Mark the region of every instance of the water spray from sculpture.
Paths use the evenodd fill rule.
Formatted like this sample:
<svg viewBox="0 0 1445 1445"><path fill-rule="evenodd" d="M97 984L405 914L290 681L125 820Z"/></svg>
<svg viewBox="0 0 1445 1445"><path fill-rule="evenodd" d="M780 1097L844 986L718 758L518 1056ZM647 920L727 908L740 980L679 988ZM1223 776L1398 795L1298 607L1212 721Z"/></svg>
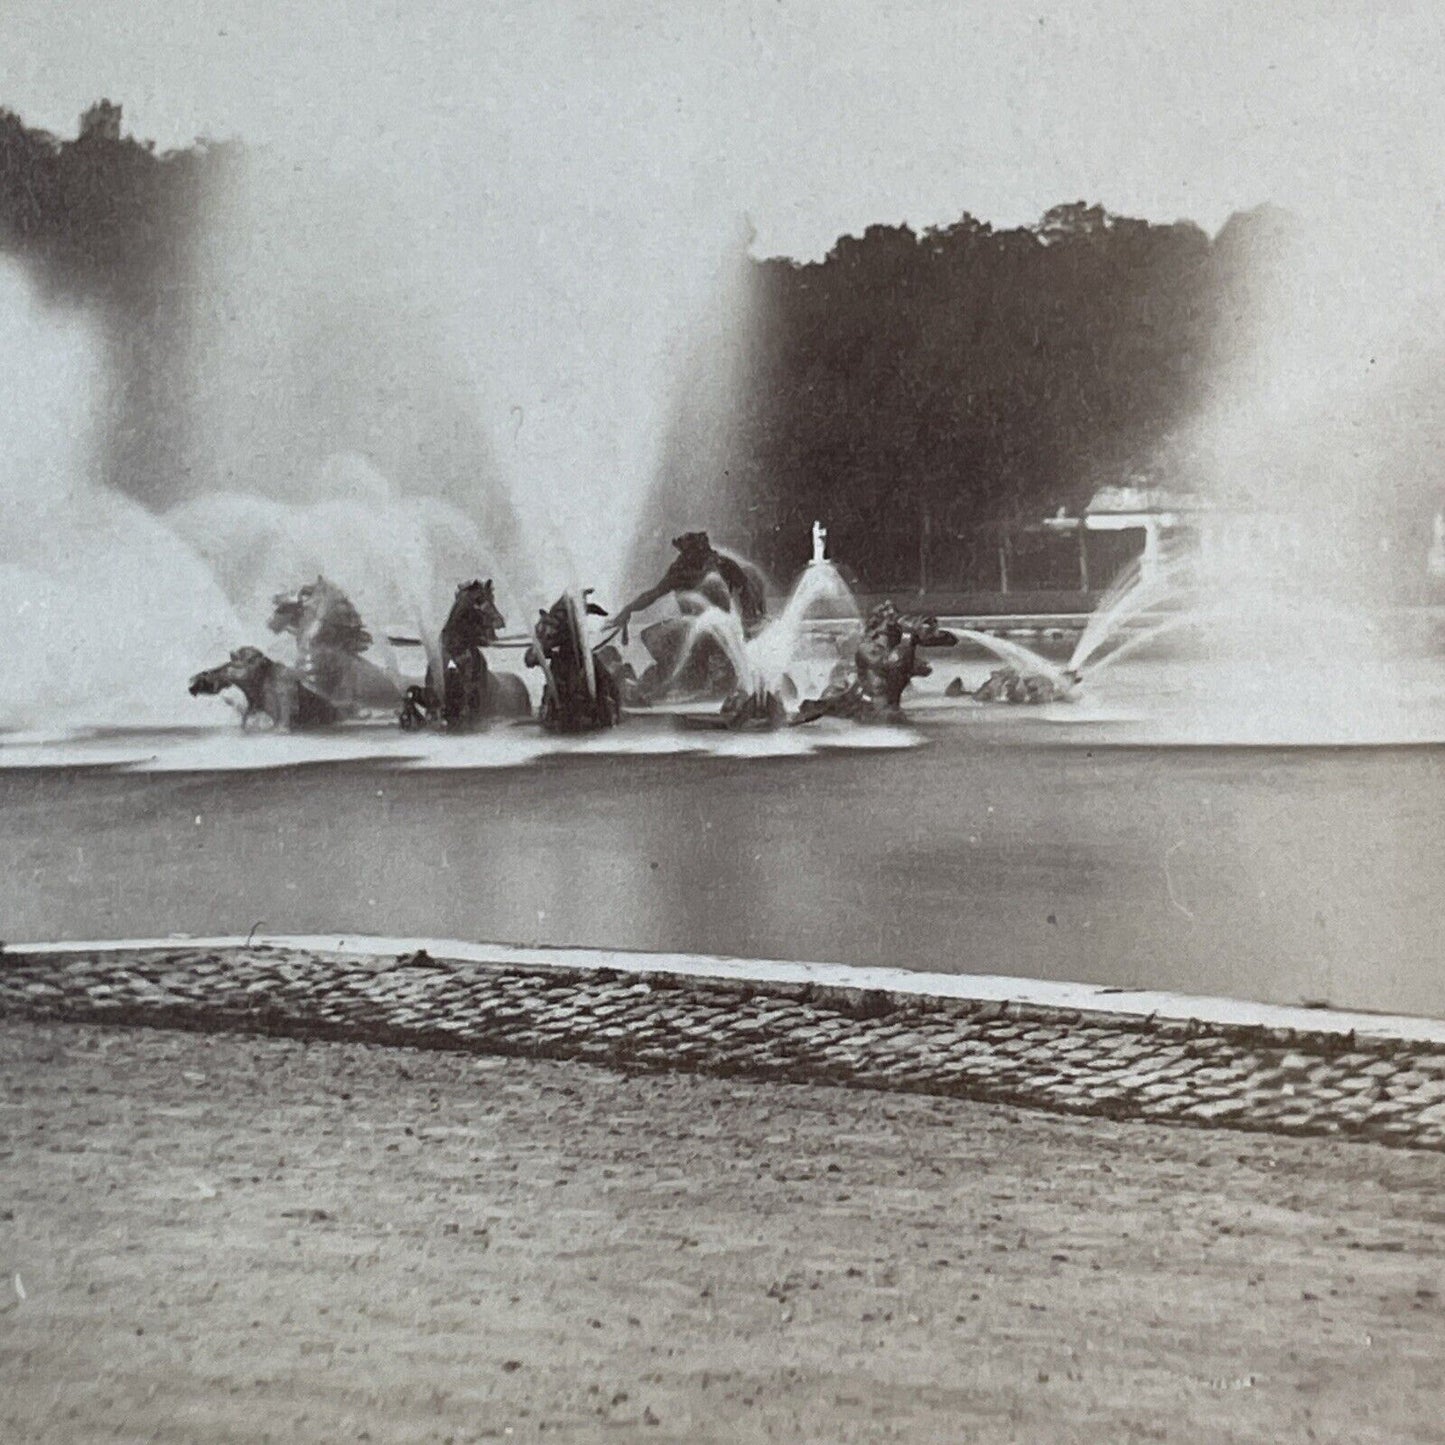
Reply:
<svg viewBox="0 0 1445 1445"><path fill-rule="evenodd" d="M826 554L826 530L816 521L812 530L813 554L776 616L749 627L744 611L719 595L717 587L679 593L681 639L663 687L690 676L700 655L714 658L713 674L703 679L710 690L729 693L724 714L732 724L754 723L777 726L786 707L795 705L801 693L823 686L838 666L837 635L846 637L859 631L861 620L854 594Z"/></svg>
<svg viewBox="0 0 1445 1445"><path fill-rule="evenodd" d="M238 620L201 558L159 520L103 483L97 428L108 403L101 322L94 316L46 304L19 267L0 261L0 511L0 623L5 633L5 666L0 671L0 728L57 728L106 722L171 723L185 715L182 687L156 687L158 676L180 682L236 631Z"/></svg>

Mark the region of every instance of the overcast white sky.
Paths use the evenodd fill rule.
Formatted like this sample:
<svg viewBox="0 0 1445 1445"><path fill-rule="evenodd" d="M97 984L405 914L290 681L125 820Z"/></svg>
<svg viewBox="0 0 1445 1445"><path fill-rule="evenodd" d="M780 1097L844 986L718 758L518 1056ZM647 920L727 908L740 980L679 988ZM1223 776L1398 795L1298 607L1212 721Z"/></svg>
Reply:
<svg viewBox="0 0 1445 1445"><path fill-rule="evenodd" d="M1338 240L1345 273L1389 231L1397 238L1439 234L1445 9L1431 0L1157 0L1033 0L836 0L506 0L0 0L0 103L67 136L83 108L101 95L123 102L131 132L171 147L205 134L276 146L295 158L297 173L348 165L370 238L384 253L388 211L411 220L391 228L421 276L454 299L502 458L555 509L579 474L611 478L566 521L569 527L601 527L621 476L650 474L681 318L698 311L722 249L746 215L756 230L755 253L818 257L838 236L875 222L948 223L965 210L1002 226L1030 221L1057 202L1084 199L1159 221L1188 216L1215 230L1233 210L1272 200L1306 213Z"/></svg>
<svg viewBox="0 0 1445 1445"><path fill-rule="evenodd" d="M205 134L341 148L365 144L413 162L419 148L484 182L495 204L630 198L704 218L726 202L751 214L763 250L816 255L840 233L876 221L944 222L965 208L1001 224L1029 220L1054 201L1084 197L1161 220L1185 214L1215 228L1233 209L1270 198L1306 208L1372 185L1380 171L1433 184L1440 156L1442 8L1428 3L1334 3L1330 0L1080 3L939 0L935 3L830 3L826 0L610 0L606 3L451 0L131 0L6 0L0 7L0 99L34 121L71 134L78 112L100 93L123 100L135 132L171 146Z"/></svg>

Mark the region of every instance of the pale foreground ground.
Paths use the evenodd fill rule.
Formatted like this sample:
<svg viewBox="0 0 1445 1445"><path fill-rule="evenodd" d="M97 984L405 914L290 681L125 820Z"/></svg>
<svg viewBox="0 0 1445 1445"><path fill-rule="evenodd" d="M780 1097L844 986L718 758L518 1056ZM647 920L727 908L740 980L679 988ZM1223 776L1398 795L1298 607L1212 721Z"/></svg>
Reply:
<svg viewBox="0 0 1445 1445"><path fill-rule="evenodd" d="M0 1035L0 1440L446 1440L450 1439L1100 1441L1441 1440L1445 1406L1445 1157L1356 1145L1057 1118L959 1101L671 1076L632 1079L586 1066L167 1033L5 1023Z"/></svg>

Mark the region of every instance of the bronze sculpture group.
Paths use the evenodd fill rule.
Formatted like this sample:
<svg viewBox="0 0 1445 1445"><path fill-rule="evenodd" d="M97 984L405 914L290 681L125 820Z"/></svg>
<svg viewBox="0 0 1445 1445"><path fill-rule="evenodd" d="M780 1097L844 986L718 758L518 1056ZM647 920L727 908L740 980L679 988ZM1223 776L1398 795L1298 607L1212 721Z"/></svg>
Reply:
<svg viewBox="0 0 1445 1445"><path fill-rule="evenodd" d="M496 643L507 622L495 603L493 580L460 583L439 639L439 647L430 647L424 684L406 689L398 719L404 731L439 725L454 730L469 728L492 718L524 718L531 712L530 698L524 683L513 674L491 672L484 649Z"/></svg>
<svg viewBox="0 0 1445 1445"><path fill-rule="evenodd" d="M889 600L872 610L865 624L863 637L856 650L851 673L841 662L828 688L816 699L803 700L794 723L808 723L830 715L860 721L897 721L901 716L902 695L914 677L931 675L931 666L918 655L921 648L954 647L959 638L940 627L936 616L901 615Z"/></svg>
<svg viewBox="0 0 1445 1445"><path fill-rule="evenodd" d="M531 717L547 731L572 734L616 727L628 710L678 698L722 698L714 725L736 730L808 724L830 716L864 723L900 720L903 694L913 679L932 672L920 650L954 646L959 639L931 616L901 614L890 601L872 609L851 654L842 654L822 695L801 700L792 714L777 691L744 685L734 658L767 624L765 595L758 576L714 547L705 532L692 532L673 539L678 555L659 582L622 607L596 642L589 637L587 618L608 616L589 596L564 593L535 622L522 661L542 675L541 701L534 712L527 685L519 675L491 670L485 650L498 644L506 624L491 579L460 584L437 640L428 642L425 681L412 686L365 656L373 638L344 592L323 577L275 600L270 630L295 637L297 665L281 664L254 647L240 647L226 662L190 679L192 696L237 689L244 700L242 723L263 715L280 729L323 727L382 711L396 716L402 728L467 731ZM1009 669L998 670L971 696L984 702L1042 702L1064 695L1050 679ZM631 618L670 593L682 616L651 624L639 635L651 661L639 678L614 641L627 642ZM709 608L729 619L735 643L733 656L716 635L694 625ZM967 695L956 682L946 695Z"/></svg>

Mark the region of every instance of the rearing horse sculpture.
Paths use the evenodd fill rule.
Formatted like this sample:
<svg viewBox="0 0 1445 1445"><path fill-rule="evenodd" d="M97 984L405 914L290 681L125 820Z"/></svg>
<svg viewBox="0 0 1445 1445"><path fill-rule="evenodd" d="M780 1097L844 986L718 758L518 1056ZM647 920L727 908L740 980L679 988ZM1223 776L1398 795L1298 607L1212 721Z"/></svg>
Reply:
<svg viewBox="0 0 1445 1445"><path fill-rule="evenodd" d="M297 670L310 688L347 710L368 707L395 708L403 691L397 678L362 656L374 641L356 609L342 590L322 576L291 593L277 594L273 600L273 613L268 625L273 633L289 633L296 638Z"/></svg>
<svg viewBox="0 0 1445 1445"><path fill-rule="evenodd" d="M513 674L492 674L482 648L495 643L505 620L495 602L493 580L476 580L458 585L450 613L441 631L439 651L432 652L424 685L407 689L399 719L403 728L411 730L436 722L454 731L475 727L497 718L524 718L532 711L525 683Z"/></svg>
<svg viewBox="0 0 1445 1445"><path fill-rule="evenodd" d="M545 677L539 720L545 730L556 732L582 732L614 727L621 721L621 693L615 673L599 659L586 640L583 619L585 615L607 616L604 609L586 600L586 592L581 603L569 593L564 593L550 609L542 610L534 629L534 640L525 653L526 666L542 668Z"/></svg>

